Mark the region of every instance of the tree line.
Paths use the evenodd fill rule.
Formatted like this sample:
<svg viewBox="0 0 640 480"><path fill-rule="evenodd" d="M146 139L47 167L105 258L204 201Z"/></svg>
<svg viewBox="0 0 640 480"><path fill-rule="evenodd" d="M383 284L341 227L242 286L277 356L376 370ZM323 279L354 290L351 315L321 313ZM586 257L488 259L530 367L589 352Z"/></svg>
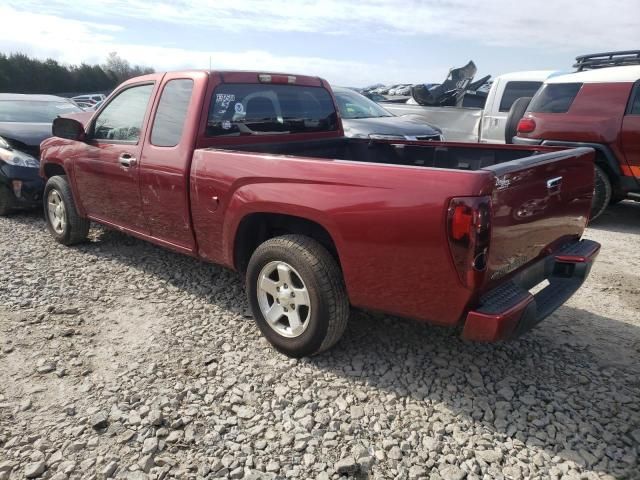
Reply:
<svg viewBox="0 0 640 480"><path fill-rule="evenodd" d="M0 93L62 94L66 93L73 94L108 91L112 89L124 80L136 76L155 72L152 68L136 65L130 65L128 61L120 57L116 52L111 52L103 65L91 65L83 63L79 65L64 65L53 59L39 60L20 53L16 53L8 55L0 53Z"/></svg>

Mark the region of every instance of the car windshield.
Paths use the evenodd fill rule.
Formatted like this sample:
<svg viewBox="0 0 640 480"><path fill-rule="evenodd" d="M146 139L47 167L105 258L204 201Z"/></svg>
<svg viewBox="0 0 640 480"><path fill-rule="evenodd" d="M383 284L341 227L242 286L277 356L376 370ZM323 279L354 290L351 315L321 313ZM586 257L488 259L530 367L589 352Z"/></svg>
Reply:
<svg viewBox="0 0 640 480"><path fill-rule="evenodd" d="M373 101L354 91L346 89L335 89L334 92L340 113L343 119L360 119L365 118L388 117L393 116Z"/></svg>
<svg viewBox="0 0 640 480"><path fill-rule="evenodd" d="M68 101L50 101L28 100L0 100L0 122L33 123L52 123L55 118L60 115L77 112L83 112L80 108Z"/></svg>

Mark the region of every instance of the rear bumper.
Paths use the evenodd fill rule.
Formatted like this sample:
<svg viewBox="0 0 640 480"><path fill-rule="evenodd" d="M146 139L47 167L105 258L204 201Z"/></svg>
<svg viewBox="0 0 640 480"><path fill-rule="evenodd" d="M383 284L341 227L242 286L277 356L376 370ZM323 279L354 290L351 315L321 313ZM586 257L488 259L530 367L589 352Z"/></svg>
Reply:
<svg viewBox="0 0 640 480"><path fill-rule="evenodd" d="M588 240L583 240L565 246L553 254L540 260L519 273L508 281L485 294L480 301L480 306L467 314L462 335L466 340L492 342L516 337L526 332L534 327L570 298L584 282L600 249L600 243ZM532 295L529 290L546 279L549 285Z"/></svg>

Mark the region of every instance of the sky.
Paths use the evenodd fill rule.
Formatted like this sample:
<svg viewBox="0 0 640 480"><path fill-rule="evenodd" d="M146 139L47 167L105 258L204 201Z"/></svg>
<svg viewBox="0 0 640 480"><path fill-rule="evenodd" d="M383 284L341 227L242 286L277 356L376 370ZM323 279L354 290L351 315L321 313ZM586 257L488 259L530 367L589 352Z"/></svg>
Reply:
<svg viewBox="0 0 640 480"><path fill-rule="evenodd" d="M189 1L95 0L2 0L0 7L0 53L21 52L41 59L52 58L68 64L103 63L109 52L115 51L131 63L154 67L158 71L198 68L235 69L274 71L322 76L334 84L359 87L375 83L426 83L442 81L450 68L474 60L478 68L477 77L526 70L569 70L576 55L613 50L640 49L640 0L542 0L528 2L508 0L370 0L193 0Z"/></svg>

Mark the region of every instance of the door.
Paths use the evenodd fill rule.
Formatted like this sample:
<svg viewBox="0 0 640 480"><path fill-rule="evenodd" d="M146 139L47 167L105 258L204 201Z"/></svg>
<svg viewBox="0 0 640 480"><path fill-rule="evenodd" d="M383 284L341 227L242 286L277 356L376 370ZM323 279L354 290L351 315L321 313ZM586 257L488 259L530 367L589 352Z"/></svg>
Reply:
<svg viewBox="0 0 640 480"><path fill-rule="evenodd" d="M505 143L505 131L507 118L512 105L518 98L525 97L532 97L542 85L542 81L509 81L499 86L503 91L497 90L496 95L491 105L489 106L490 110L485 110L485 115L483 119L482 137L481 141L491 143Z"/></svg>
<svg viewBox="0 0 640 480"><path fill-rule="evenodd" d="M623 120L621 136L621 146L631 174L640 180L640 81L638 81L633 88L629 104L625 116Z"/></svg>
<svg viewBox="0 0 640 480"><path fill-rule="evenodd" d="M494 112L497 112L497 99L501 98L504 90L504 81L497 77L492 85L487 98L484 109L481 124L481 129L479 141L484 142L493 141L488 139L492 137L490 133L495 126L491 125L496 121Z"/></svg>
<svg viewBox="0 0 640 480"><path fill-rule="evenodd" d="M139 181L139 159L142 153L144 128L154 87L153 82L128 86L116 95L92 122L88 136L86 153L74 163L75 182L86 213L94 219L142 233L148 234L148 227L142 209Z"/></svg>
<svg viewBox="0 0 640 480"><path fill-rule="evenodd" d="M195 144L199 115L207 84L207 75L201 71L191 73L167 73L159 90L158 97L141 159L140 168L140 178L142 205L152 236L179 250L191 252L195 250L195 242L191 225L189 189L190 166Z"/></svg>

